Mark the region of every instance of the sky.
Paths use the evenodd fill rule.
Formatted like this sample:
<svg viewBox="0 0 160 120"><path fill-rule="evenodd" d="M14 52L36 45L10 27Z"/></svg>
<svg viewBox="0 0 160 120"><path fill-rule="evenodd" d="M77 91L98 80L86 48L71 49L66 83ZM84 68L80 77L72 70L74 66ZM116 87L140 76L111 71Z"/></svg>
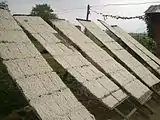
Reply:
<svg viewBox="0 0 160 120"><path fill-rule="evenodd" d="M152 2L156 1L157 2L156 0L123 0L7 0L12 14L19 13L25 14L30 12L32 8L36 4L46 3L50 5L53 10L57 13L58 17L63 18L68 20L72 23L74 24L78 24L78 21L77 23L76 18L86 18L86 9L88 4L89 4L92 6L94 7L90 8L96 11L101 12L105 14L117 15L124 16L136 16L143 15L145 11L151 4L136 5L122 6L108 6L104 7L101 5L107 4L127 3L131 3L148 2ZM137 19L131 20L120 20L109 18L105 21L109 24L112 25L118 25L122 28L128 32L141 33L147 32L146 31L146 25L144 21L142 20ZM91 11L89 18L94 21L98 24L100 25L97 21L97 19L102 19L103 21L103 17ZM95 7L97 6L95 5L100 5L100 6ZM0 1L4 1L5 0L0 0ZM75 9L78 8L80 9Z"/></svg>

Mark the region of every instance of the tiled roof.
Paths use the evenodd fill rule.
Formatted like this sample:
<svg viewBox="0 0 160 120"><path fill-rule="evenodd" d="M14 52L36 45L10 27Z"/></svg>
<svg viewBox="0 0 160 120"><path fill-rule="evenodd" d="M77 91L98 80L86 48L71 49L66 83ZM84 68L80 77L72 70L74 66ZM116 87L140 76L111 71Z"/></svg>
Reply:
<svg viewBox="0 0 160 120"><path fill-rule="evenodd" d="M153 5L149 7L145 12L146 13L160 13L160 5Z"/></svg>

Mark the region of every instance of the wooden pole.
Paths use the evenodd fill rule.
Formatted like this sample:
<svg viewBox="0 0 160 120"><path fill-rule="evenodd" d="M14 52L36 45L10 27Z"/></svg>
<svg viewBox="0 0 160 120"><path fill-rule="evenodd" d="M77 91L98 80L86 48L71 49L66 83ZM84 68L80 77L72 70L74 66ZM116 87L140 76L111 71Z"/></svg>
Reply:
<svg viewBox="0 0 160 120"><path fill-rule="evenodd" d="M89 20L90 9L90 5L88 3L87 8L87 13L86 20Z"/></svg>

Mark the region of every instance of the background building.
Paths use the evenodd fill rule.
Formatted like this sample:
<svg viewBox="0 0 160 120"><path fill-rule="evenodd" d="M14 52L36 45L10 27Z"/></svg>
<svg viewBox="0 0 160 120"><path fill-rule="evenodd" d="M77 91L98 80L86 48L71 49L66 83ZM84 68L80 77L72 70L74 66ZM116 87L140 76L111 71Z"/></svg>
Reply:
<svg viewBox="0 0 160 120"><path fill-rule="evenodd" d="M156 52L157 56L160 57L160 5L152 5L154 6L150 6L145 12L145 13L148 17L149 22L150 20L149 24L150 22L150 27L149 28L151 32L152 30L154 40L156 41L156 49L157 47Z"/></svg>

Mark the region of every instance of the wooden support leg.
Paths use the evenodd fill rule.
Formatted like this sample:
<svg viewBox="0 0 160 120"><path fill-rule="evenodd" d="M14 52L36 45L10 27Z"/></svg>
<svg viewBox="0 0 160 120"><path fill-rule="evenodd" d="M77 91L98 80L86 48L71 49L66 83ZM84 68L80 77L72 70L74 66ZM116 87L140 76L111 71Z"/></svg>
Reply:
<svg viewBox="0 0 160 120"><path fill-rule="evenodd" d="M152 99L156 104L160 104L160 100L158 100L156 96L153 96Z"/></svg>
<svg viewBox="0 0 160 120"><path fill-rule="evenodd" d="M137 107L136 106L131 100L127 99L127 102L133 106L133 107Z"/></svg>
<svg viewBox="0 0 160 120"><path fill-rule="evenodd" d="M159 104L160 102L160 100L157 95L155 96L153 95L152 99L157 103Z"/></svg>
<svg viewBox="0 0 160 120"><path fill-rule="evenodd" d="M151 88L152 90L159 100L160 100L160 95L155 89Z"/></svg>
<svg viewBox="0 0 160 120"><path fill-rule="evenodd" d="M126 116L119 110L117 109L119 108L115 108L115 110L118 114L124 118L124 120L128 120L127 116Z"/></svg>
<svg viewBox="0 0 160 120"><path fill-rule="evenodd" d="M149 114L148 116L145 112L144 114L144 110L143 112L140 108L138 111L146 120L149 120L150 116L149 118Z"/></svg>
<svg viewBox="0 0 160 120"><path fill-rule="evenodd" d="M137 110L137 108L134 108L127 116L128 120Z"/></svg>
<svg viewBox="0 0 160 120"><path fill-rule="evenodd" d="M152 111L151 107L146 104L144 105L143 105L151 114L151 115L155 114L153 110Z"/></svg>

